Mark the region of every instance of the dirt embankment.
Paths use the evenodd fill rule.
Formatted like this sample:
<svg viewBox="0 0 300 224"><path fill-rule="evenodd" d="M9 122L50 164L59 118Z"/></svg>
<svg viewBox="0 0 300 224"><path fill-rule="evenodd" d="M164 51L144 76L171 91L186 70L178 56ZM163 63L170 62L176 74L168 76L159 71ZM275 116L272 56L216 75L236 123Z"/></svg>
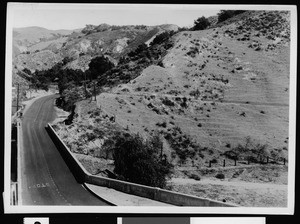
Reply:
<svg viewBox="0 0 300 224"><path fill-rule="evenodd" d="M195 171L184 172L189 176L196 173L208 173L205 175L200 175L202 180L187 179L186 176L178 175L169 181L169 188L175 191L190 194L221 201L234 203L241 206L252 207L287 207L288 182L287 179L288 168L286 166L262 165L256 165L252 166L247 166L239 168L221 169L206 169L199 172ZM218 179L223 176L219 174L224 174L224 179Z"/></svg>

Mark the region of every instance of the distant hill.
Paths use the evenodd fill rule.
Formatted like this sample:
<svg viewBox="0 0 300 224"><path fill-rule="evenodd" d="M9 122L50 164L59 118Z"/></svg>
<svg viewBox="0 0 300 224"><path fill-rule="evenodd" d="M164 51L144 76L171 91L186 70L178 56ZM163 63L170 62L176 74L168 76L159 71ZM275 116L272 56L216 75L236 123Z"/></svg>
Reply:
<svg viewBox="0 0 300 224"><path fill-rule="evenodd" d="M178 26L169 24L165 24L157 26L116 26L104 24L98 25L86 25L85 28L73 30L50 30L40 27L15 28L13 31L13 41L14 73L26 68L32 71L39 70L48 69L56 63L66 57L70 58L71 60L66 67L76 69L86 70L91 59L101 54L106 55L117 60L121 56L133 50L143 43L150 42L158 34L165 31L178 30ZM56 58L53 61L45 59L48 58ZM41 60L47 60L42 64Z"/></svg>
<svg viewBox="0 0 300 224"><path fill-rule="evenodd" d="M45 28L34 26L30 27L20 28L14 28L13 31L13 39L18 42L30 45L34 44L43 40L54 39L55 39L62 36L71 34L74 30L62 30L64 29L58 30L50 30Z"/></svg>
<svg viewBox="0 0 300 224"><path fill-rule="evenodd" d="M20 28L14 28L13 31L13 56L15 56L19 54L24 52L31 51L31 47L36 44L38 44L42 42L53 41L57 39L59 39L70 34L75 31L71 30L49 30L45 28L34 26L30 27Z"/></svg>

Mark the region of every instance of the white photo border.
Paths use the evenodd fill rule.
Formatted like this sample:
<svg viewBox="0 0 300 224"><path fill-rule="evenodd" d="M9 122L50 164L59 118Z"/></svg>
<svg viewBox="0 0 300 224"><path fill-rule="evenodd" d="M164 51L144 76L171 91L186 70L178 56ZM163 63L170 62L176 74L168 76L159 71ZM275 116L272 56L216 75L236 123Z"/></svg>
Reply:
<svg viewBox="0 0 300 224"><path fill-rule="evenodd" d="M106 206L17 206L10 204L10 162L11 157L10 153L11 135L11 114L12 78L10 74L12 74L12 34L14 15L15 10L21 7L30 7L30 5L49 8L53 7L80 8L84 9L90 7L94 8L100 6L110 6L110 4L90 4L50 3L7 3L7 10L6 47L5 76L5 130L4 171L4 191L3 195L4 203L4 212L7 213L97 213L134 213L139 214L143 213L156 214L259 214L293 214L295 201L295 170L296 154L295 150L296 132L296 95L297 73L297 10L296 6L286 5L198 5L181 5L176 4L170 5L158 5L158 7L199 7L199 10L234 9L259 10L286 10L291 12L290 68L289 109L289 154L288 158L289 163L288 172L288 206L283 208L247 207L168 207L153 206L149 207L129 206L114 206L110 207ZM148 7L144 3L142 7ZM129 6L138 5L139 4L132 4Z"/></svg>

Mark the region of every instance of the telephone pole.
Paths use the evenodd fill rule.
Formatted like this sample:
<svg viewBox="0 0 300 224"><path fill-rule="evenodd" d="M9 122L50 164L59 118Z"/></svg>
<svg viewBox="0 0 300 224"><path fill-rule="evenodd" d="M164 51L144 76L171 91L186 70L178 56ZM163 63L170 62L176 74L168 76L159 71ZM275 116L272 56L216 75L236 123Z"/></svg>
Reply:
<svg viewBox="0 0 300 224"><path fill-rule="evenodd" d="M95 102L96 100L96 82L94 82L94 92Z"/></svg>
<svg viewBox="0 0 300 224"><path fill-rule="evenodd" d="M17 85L17 112L19 109L19 82Z"/></svg>
<svg viewBox="0 0 300 224"><path fill-rule="evenodd" d="M87 82L86 77L86 72L84 73L85 75L84 85L85 93L85 98L87 98L87 94L86 83Z"/></svg>

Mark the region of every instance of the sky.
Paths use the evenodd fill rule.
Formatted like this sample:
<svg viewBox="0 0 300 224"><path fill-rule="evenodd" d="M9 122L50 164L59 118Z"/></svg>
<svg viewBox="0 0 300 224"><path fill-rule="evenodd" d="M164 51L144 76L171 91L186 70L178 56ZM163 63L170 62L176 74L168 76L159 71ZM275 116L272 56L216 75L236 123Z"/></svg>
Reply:
<svg viewBox="0 0 300 224"><path fill-rule="evenodd" d="M38 26L53 30L60 29L72 29L83 28L87 24L98 25L102 23L106 23L112 25L149 25L174 24L183 27L191 27L196 19L202 16L208 17L216 14L220 11L213 6L193 5L176 5L150 4L146 5L128 4L119 5L99 4L52 4L26 3L24 4L16 3L8 6L8 13L13 21L12 24L14 28L33 26Z"/></svg>

